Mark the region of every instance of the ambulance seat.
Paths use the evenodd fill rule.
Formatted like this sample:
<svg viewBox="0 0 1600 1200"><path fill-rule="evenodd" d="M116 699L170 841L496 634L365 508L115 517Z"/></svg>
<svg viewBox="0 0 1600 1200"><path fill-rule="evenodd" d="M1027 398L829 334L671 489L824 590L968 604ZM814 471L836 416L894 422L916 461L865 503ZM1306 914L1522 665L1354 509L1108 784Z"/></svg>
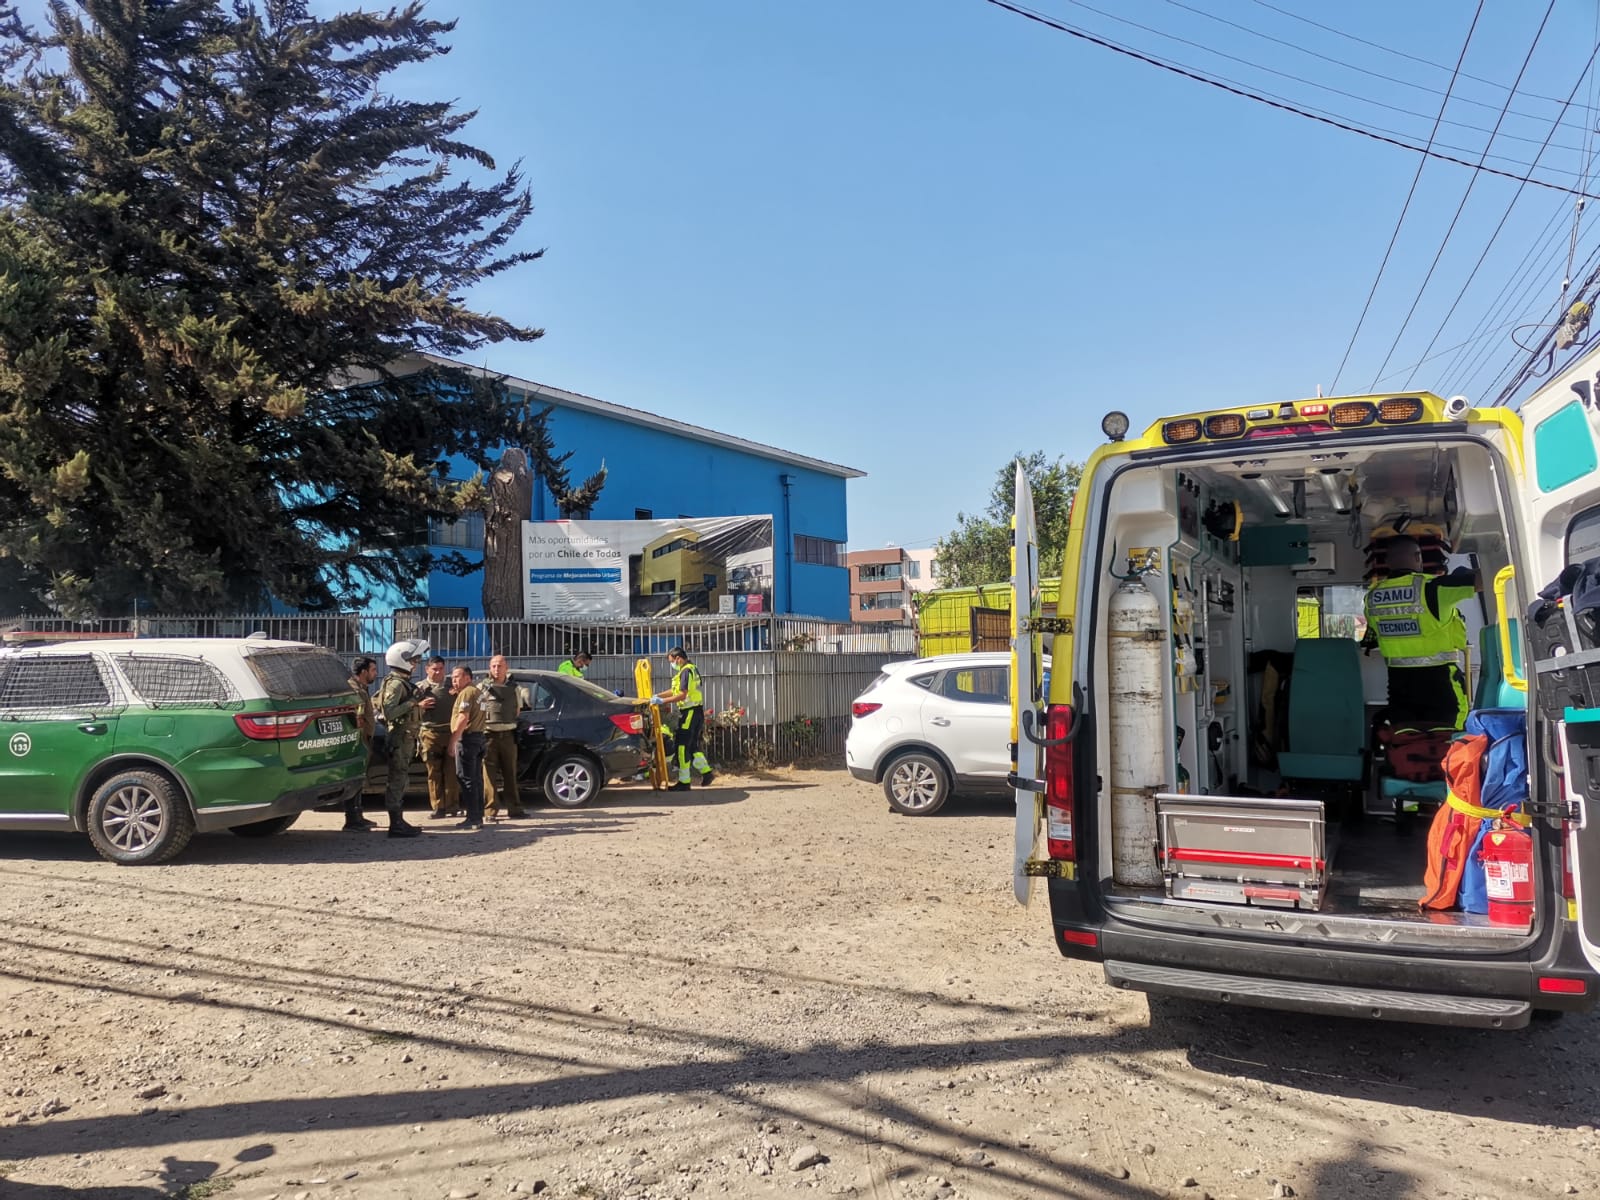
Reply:
<svg viewBox="0 0 1600 1200"><path fill-rule="evenodd" d="M1357 641L1349 638L1309 638L1296 642L1289 693L1286 749L1278 754L1279 772L1286 779L1357 782L1362 778L1368 734Z"/></svg>
<svg viewBox="0 0 1600 1200"><path fill-rule="evenodd" d="M1487 625L1479 633L1479 670L1472 703L1473 709L1515 708L1526 709L1526 694L1505 683L1502 672L1502 661L1498 625ZM1514 654L1517 649L1520 633L1516 619L1511 619L1511 641Z"/></svg>

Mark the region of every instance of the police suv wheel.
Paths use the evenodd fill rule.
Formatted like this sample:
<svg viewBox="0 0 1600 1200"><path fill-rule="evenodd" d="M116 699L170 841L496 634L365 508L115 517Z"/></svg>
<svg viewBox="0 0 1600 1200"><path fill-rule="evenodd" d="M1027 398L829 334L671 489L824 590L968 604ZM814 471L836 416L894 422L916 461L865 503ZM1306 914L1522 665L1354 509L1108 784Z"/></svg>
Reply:
<svg viewBox="0 0 1600 1200"><path fill-rule="evenodd" d="M902 815L929 815L942 807L950 794L950 779L942 763L933 755L922 752L912 752L896 758L886 770L883 780L884 793L891 808Z"/></svg>
<svg viewBox="0 0 1600 1200"><path fill-rule="evenodd" d="M98 853L118 865L145 865L165 862L183 851L194 833L194 820L178 787L168 778L152 771L132 770L115 774L98 787L91 798L87 814L88 833Z"/></svg>

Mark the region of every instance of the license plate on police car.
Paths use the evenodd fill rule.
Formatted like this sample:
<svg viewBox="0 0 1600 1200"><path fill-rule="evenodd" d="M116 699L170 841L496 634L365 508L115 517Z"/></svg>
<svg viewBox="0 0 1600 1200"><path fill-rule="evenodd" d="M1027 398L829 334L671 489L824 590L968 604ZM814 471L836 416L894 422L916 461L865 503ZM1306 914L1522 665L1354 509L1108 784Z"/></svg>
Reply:
<svg viewBox="0 0 1600 1200"><path fill-rule="evenodd" d="M323 735L337 735L344 731L345 726L343 717L324 717L318 719L318 732Z"/></svg>

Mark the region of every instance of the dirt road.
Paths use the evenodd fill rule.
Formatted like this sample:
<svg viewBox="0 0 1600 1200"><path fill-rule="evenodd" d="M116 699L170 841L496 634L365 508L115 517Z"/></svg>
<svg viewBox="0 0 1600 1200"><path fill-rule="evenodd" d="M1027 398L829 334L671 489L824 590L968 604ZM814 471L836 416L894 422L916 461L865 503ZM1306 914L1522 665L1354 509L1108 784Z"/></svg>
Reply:
<svg viewBox="0 0 1600 1200"><path fill-rule="evenodd" d="M174 866L121 870L95 859L85 840L13 834L0 853L5 952L0 967L0 1196L15 1198L279 1197L686 1197L808 1194L901 1197L1517 1197L1600 1192L1600 1022L1586 1016L1518 1033L1461 1032L1161 1003L1107 989L1097 968L1067 963L1051 950L1046 910L1010 900L1008 815L999 807L957 802L932 819L893 818L875 790L830 771L725 781L684 798L622 788L577 814L550 811L476 835L439 831L409 842L336 831L337 817L317 813L279 839L199 838Z"/></svg>

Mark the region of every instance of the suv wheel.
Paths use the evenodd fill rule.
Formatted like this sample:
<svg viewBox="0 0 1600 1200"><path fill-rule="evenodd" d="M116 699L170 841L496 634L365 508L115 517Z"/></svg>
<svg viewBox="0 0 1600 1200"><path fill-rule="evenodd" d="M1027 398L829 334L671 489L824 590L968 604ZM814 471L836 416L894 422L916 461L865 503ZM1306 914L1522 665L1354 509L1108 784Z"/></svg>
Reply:
<svg viewBox="0 0 1600 1200"><path fill-rule="evenodd" d="M599 792L602 780L595 763L585 755L577 753L567 753L558 756L546 767L543 774L542 789L548 802L558 807L571 809L584 806Z"/></svg>
<svg viewBox="0 0 1600 1200"><path fill-rule="evenodd" d="M230 827L230 832L241 837L269 837L286 831L298 820L299 812Z"/></svg>
<svg viewBox="0 0 1600 1200"><path fill-rule="evenodd" d="M158 864L174 857L185 848L194 832L194 822L187 804L176 785L168 777L151 771L132 770L115 774L100 785L90 799L87 816L88 833L97 851L105 858L120 865Z"/></svg>
<svg viewBox="0 0 1600 1200"><path fill-rule="evenodd" d="M950 794L950 779L942 763L933 755L923 752L912 752L896 758L886 771L883 781L884 792L892 810L903 815L929 815L940 809Z"/></svg>

